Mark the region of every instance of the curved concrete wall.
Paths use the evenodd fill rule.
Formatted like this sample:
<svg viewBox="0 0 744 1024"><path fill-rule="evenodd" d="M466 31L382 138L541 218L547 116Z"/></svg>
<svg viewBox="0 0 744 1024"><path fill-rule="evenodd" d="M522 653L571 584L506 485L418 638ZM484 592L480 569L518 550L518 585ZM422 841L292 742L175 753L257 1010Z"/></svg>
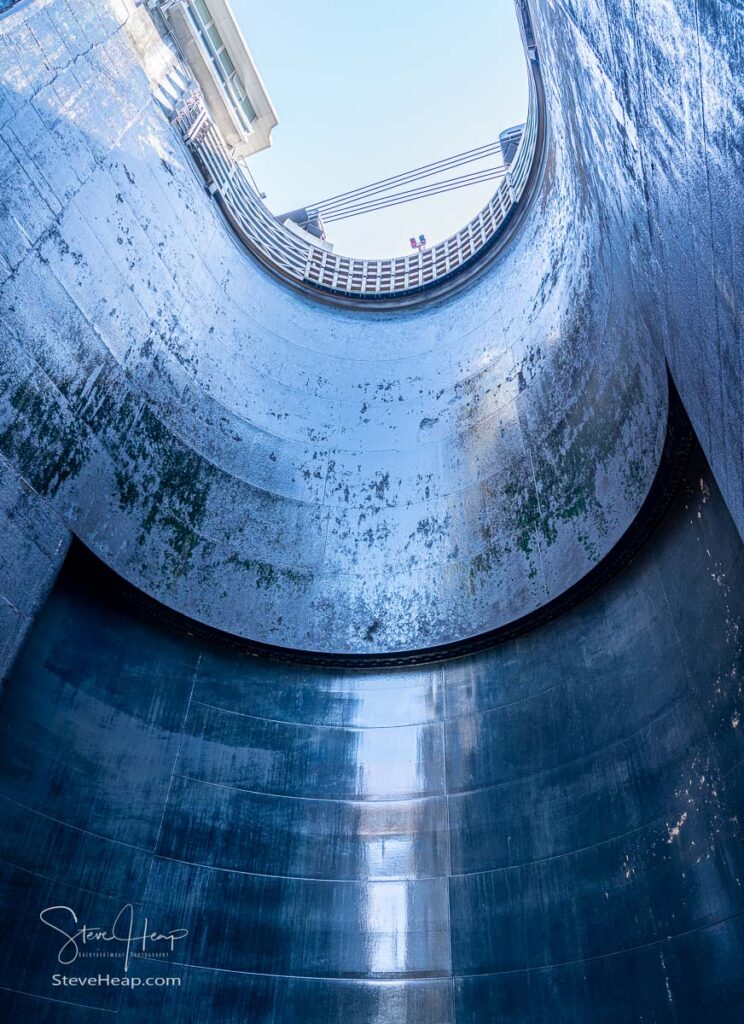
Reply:
<svg viewBox="0 0 744 1024"><path fill-rule="evenodd" d="M398 671L332 670L261 661L169 630L68 572L57 585L8 684L1 714L0 789L3 935L16 937L0 945L0 976L7 1022L99 1020L101 1008L117 1009L119 1020L275 1024L305 1021L375 1024L487 1024L507 1022L734 1024L744 1003L744 849L741 842L744 584L744 550L719 494L701 460L653 543L596 598L529 635L478 656ZM127 991L50 988L60 937L36 921L44 906L69 905L88 924L104 925L127 900L158 929L188 928L170 960L132 961L132 976L180 976L181 989ZM66 974L97 972L100 960L67 967Z"/></svg>
<svg viewBox="0 0 744 1024"><path fill-rule="evenodd" d="M360 653L418 648L452 641L509 623L561 593L601 559L632 522L653 478L666 427L666 382L662 356L637 308L627 232L638 156L612 114L612 95L592 95L582 122L566 104L551 64L552 36L543 39L551 139L543 182L526 223L502 257L469 289L439 304L399 313L345 311L304 299L285 289L241 254L189 167L188 156L155 108L130 38L155 62L159 46L146 31L149 15L99 0L76 6L61 0L39 0L2 22L4 222L3 344L9 356L3 377L0 452L51 503L69 528L128 579L178 610L229 631L286 647ZM604 154L601 173L593 169L597 149Z"/></svg>
<svg viewBox="0 0 744 1024"><path fill-rule="evenodd" d="M351 313L286 292L239 252L153 102L141 62L155 76L166 58L142 11L121 0L33 0L0 20L0 521L3 527L0 657L4 669L43 600L73 531L141 590L231 633L307 649L365 653L436 644L514 621L583 578L634 520L657 468L667 418L665 356L724 494L699 457L666 521L632 564L585 602L533 632L472 657L394 671L332 669L257 660L161 625L68 571L59 580L12 672L0 710L0 996L4 1021L98 1021L107 1009L136 1022L427 1024L603 1024L739 1022L743 1003L742 672L741 420L736 169L741 28L733 4L547 0L533 5L551 128L543 181L520 235L475 284L442 302L403 313ZM44 905L72 905L87 924L105 924L128 901L158 927L190 930L170 962L135 960L133 976L180 975L179 990L53 989L59 937L37 920Z"/></svg>

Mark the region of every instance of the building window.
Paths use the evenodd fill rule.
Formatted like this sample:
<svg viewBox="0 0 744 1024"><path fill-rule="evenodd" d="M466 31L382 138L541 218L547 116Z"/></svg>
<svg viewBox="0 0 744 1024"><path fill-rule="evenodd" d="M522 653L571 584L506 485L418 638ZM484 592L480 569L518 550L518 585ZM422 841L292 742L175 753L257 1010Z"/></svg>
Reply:
<svg viewBox="0 0 744 1024"><path fill-rule="evenodd" d="M244 130L249 131L257 118L256 112L248 97L244 86L238 74L215 25L205 0L191 0L188 9L192 22L208 53L216 75L226 92Z"/></svg>

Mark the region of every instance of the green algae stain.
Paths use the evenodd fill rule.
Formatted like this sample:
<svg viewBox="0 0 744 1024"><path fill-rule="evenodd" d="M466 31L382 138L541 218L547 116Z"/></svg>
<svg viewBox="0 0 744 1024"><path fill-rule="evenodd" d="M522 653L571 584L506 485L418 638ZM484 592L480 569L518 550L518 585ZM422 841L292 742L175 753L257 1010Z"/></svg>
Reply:
<svg viewBox="0 0 744 1024"><path fill-rule="evenodd" d="M227 563L243 570L254 578L257 590L270 590L279 586L285 582L305 588L309 586L313 578L311 573L289 568L278 568L271 564L258 559L249 559L243 558L234 553L227 558Z"/></svg>
<svg viewBox="0 0 744 1024"><path fill-rule="evenodd" d="M590 560L596 562L602 554L596 541L610 530L604 502L596 492L600 469L611 469L610 478L617 479L617 462L624 457L623 439L630 437L634 419L642 403L643 391L640 368L634 367L631 371L613 378L614 390L601 391L595 384L594 397L582 404L582 421L576 424L569 417L543 446L536 446L535 453L541 512L537 520L540 534L548 548L559 540L562 525L576 523L576 536ZM620 483L627 501L640 500L648 486L646 466L649 462L645 453L621 464Z"/></svg>
<svg viewBox="0 0 744 1024"><path fill-rule="evenodd" d="M54 497L66 481L78 475L84 466L88 453L88 447L77 426L66 418L64 411L53 395L45 394L32 378L14 386L8 396L8 401L15 414L12 421L0 434L0 451L39 494L45 497Z"/></svg>

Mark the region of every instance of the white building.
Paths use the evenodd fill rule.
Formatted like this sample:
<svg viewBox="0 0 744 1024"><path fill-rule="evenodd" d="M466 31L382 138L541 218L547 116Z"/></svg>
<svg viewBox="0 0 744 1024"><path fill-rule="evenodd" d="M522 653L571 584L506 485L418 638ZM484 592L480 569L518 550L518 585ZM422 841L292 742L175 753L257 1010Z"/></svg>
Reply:
<svg viewBox="0 0 744 1024"><path fill-rule="evenodd" d="M241 159L269 147L271 132L278 122L276 113L246 42L233 14L228 0L155 0L154 4L163 14L173 35L202 91L209 110L225 141L233 148L235 157Z"/></svg>

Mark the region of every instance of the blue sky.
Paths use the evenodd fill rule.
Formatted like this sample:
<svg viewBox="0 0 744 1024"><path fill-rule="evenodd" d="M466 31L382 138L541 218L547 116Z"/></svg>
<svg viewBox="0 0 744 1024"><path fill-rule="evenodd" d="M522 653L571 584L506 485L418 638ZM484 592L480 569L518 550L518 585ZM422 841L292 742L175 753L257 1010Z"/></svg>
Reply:
<svg viewBox="0 0 744 1024"><path fill-rule="evenodd" d="M252 159L250 167L275 214L301 206L494 140L502 129L525 120L528 79L512 0L377 0L372 4L353 0L279 0L232 0L233 8L277 110L280 124L272 134L272 148ZM385 256L407 251L409 235L423 233L434 243L461 227L487 200L495 185L485 184L330 225L330 239L339 253L362 256ZM473 163L451 174L466 173L481 166Z"/></svg>

